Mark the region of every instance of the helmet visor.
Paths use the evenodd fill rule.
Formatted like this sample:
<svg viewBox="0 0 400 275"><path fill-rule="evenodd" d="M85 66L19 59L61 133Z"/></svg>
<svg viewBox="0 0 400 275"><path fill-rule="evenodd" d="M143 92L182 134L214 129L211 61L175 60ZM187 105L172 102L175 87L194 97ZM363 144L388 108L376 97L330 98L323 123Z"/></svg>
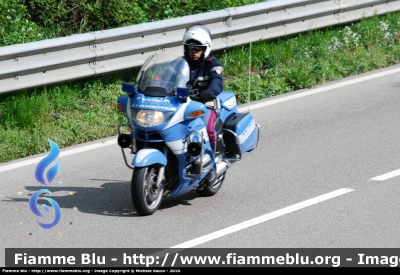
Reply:
<svg viewBox="0 0 400 275"><path fill-rule="evenodd" d="M193 45L189 45L188 48L188 50L200 51L204 51L206 48L205 46Z"/></svg>

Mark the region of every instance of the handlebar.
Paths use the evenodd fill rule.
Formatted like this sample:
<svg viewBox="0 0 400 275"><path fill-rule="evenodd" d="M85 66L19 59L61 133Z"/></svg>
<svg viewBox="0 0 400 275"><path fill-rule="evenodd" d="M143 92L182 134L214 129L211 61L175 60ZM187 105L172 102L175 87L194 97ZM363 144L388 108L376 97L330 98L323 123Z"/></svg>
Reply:
<svg viewBox="0 0 400 275"><path fill-rule="evenodd" d="M189 97L193 100L201 102L200 97L200 92L197 90L190 90ZM218 97L214 95L213 95L212 99L209 101L214 100Z"/></svg>

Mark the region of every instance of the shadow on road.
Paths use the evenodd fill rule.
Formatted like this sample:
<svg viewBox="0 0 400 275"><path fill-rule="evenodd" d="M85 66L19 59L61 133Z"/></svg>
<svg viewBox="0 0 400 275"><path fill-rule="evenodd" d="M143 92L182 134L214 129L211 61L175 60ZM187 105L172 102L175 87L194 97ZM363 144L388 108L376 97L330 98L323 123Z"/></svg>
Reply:
<svg viewBox="0 0 400 275"><path fill-rule="evenodd" d="M47 197L51 198L57 202L61 209L72 209L91 214L113 216L124 216L129 217L136 216L140 216L133 207L131 196L130 182L124 181L110 181L106 179L91 179L91 181L109 181L104 183L100 187L63 187L62 185L54 186L26 186L25 189L32 192L27 194L30 197L35 192L41 189L48 189L52 194L45 194L39 197L38 204L45 204L51 206L44 198ZM191 192L178 197L164 197L162 203L158 210L163 210L180 205L191 205L190 201L199 195L195 192ZM2 200L5 202L19 202L28 203L29 199L18 197L5 197L9 200Z"/></svg>

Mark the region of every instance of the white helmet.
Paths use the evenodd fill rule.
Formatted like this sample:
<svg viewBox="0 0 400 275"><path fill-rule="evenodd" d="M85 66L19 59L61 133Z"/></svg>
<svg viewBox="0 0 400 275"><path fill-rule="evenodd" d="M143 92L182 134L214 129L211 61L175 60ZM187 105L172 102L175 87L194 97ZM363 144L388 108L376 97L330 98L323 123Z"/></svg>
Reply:
<svg viewBox="0 0 400 275"><path fill-rule="evenodd" d="M210 31L203 25L199 24L195 24L187 28L183 38L184 51L185 55L188 53L187 46L192 45L197 45L202 46L206 49L203 52L204 58L208 56L209 55L211 51L212 41L212 37Z"/></svg>

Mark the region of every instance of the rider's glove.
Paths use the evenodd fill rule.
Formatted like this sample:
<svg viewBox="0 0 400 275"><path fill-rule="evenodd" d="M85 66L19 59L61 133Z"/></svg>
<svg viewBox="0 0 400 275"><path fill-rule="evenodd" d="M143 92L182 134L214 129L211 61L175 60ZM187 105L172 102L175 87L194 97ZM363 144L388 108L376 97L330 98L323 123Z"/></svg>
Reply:
<svg viewBox="0 0 400 275"><path fill-rule="evenodd" d="M213 99L214 99L215 96L214 93L208 90L205 90L200 92L200 101L204 103L205 103Z"/></svg>

